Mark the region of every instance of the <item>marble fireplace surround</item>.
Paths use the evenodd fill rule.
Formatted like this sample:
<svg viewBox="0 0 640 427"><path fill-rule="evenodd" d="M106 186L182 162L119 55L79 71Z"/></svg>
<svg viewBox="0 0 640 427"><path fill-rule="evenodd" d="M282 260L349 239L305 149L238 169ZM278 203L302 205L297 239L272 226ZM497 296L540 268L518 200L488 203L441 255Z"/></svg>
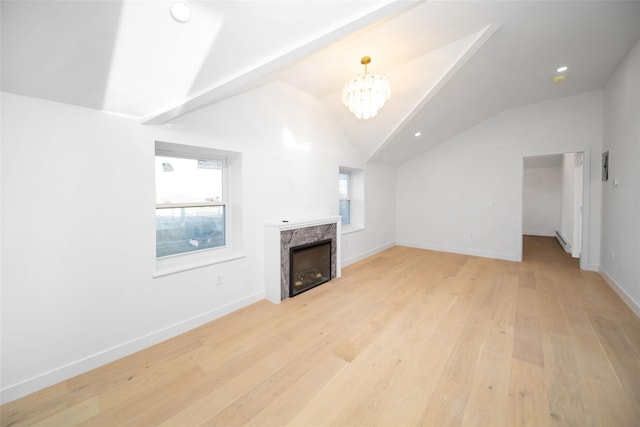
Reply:
<svg viewBox="0 0 640 427"><path fill-rule="evenodd" d="M331 249L331 279L341 277L340 250L341 224L339 216L306 220L298 220L286 222L274 222L265 224L265 298L274 303L279 303L283 300L289 298L289 273L290 251L292 247L328 239L332 240Z"/></svg>

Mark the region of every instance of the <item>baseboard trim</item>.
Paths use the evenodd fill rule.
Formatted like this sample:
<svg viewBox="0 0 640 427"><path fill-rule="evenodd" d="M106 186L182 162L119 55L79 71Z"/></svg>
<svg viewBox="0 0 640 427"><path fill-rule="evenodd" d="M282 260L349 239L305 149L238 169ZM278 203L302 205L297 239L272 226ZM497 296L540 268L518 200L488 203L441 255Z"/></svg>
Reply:
<svg viewBox="0 0 640 427"><path fill-rule="evenodd" d="M552 232L536 231L523 231L523 235L535 236L544 237L555 237L555 232L551 231Z"/></svg>
<svg viewBox="0 0 640 427"><path fill-rule="evenodd" d="M367 251L358 255L354 257L349 258L342 261L342 267L349 265L364 259L378 253L396 246L396 242L392 242L381 246L377 248Z"/></svg>
<svg viewBox="0 0 640 427"><path fill-rule="evenodd" d="M520 260L517 255L506 254L502 253L487 251L478 251L474 250L439 246L437 245L429 245L406 242L397 242L397 245L421 249L431 250L443 252L454 253L473 256L519 262Z"/></svg>
<svg viewBox="0 0 640 427"><path fill-rule="evenodd" d="M608 285L618 294L623 301L640 320L640 305L629 295L626 292L604 269L600 268L599 271L600 274Z"/></svg>
<svg viewBox="0 0 640 427"><path fill-rule="evenodd" d="M565 236L559 231L556 231L555 236L557 240L566 253L572 254L572 248Z"/></svg>
<svg viewBox="0 0 640 427"><path fill-rule="evenodd" d="M595 272L599 272L600 270L600 266L598 265L591 264L587 264L584 270L589 271Z"/></svg>
<svg viewBox="0 0 640 427"><path fill-rule="evenodd" d="M265 298L264 292L259 292L202 314L177 323L149 334L113 347L23 381L0 389L0 404L4 404L94 369L149 347L186 332Z"/></svg>

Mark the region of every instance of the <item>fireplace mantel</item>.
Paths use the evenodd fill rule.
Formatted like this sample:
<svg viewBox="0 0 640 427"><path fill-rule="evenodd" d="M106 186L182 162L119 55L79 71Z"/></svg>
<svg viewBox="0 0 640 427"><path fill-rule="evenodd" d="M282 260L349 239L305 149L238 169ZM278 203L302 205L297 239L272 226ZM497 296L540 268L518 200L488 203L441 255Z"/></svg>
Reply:
<svg viewBox="0 0 640 427"><path fill-rule="evenodd" d="M281 234L283 231L300 229L325 225L330 224L336 224L336 231L335 242L336 240L335 279L341 276L341 216L331 216L329 217L304 219L296 219L280 221L273 221L265 224L265 294L266 299L274 303L279 304L283 298L281 286L281 261L282 257L281 250Z"/></svg>

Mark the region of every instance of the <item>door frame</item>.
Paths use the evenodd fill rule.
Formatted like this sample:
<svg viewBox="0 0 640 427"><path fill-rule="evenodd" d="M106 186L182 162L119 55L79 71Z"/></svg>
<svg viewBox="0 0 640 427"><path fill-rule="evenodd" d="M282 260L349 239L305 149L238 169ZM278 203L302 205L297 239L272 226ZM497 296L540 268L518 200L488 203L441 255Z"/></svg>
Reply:
<svg viewBox="0 0 640 427"><path fill-rule="evenodd" d="M519 210L520 214L519 229L519 239L520 243L519 248L518 261L523 261L523 226L524 210L523 206L524 194L524 159L527 157L532 157L552 155L560 155L568 153L582 153L583 157L582 176L582 182L581 243L579 263L581 270L589 270L591 254L589 249L590 237L590 220L591 214L590 210L591 180L591 154L589 146L581 149L560 151L528 153L521 155L519 165L520 170L519 179L520 202Z"/></svg>

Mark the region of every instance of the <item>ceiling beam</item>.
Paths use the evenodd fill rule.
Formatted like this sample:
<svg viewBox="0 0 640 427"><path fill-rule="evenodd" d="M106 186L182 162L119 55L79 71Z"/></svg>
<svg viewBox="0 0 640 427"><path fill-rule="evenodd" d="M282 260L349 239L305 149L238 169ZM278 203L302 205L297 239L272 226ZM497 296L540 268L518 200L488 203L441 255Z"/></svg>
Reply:
<svg viewBox="0 0 640 427"><path fill-rule="evenodd" d="M443 75L434 87L425 94L425 95L416 105L394 128L389 134L379 145L369 157L367 162L376 162L383 149L387 147L404 128L436 95L450 80L466 63L469 59L473 57L480 49L491 37L499 29L500 25L493 23L488 25L479 31L476 38Z"/></svg>
<svg viewBox="0 0 640 427"><path fill-rule="evenodd" d="M320 36L300 42L296 47L284 53L273 56L255 67L243 70L201 92L166 110L145 117L140 121L144 124L155 125L166 123L171 120L195 110L250 90L269 82L273 79L276 72L286 67L356 31L360 30L378 21L392 16L423 2L423 0L409 2L392 0L388 0L367 10L357 18L338 23Z"/></svg>

